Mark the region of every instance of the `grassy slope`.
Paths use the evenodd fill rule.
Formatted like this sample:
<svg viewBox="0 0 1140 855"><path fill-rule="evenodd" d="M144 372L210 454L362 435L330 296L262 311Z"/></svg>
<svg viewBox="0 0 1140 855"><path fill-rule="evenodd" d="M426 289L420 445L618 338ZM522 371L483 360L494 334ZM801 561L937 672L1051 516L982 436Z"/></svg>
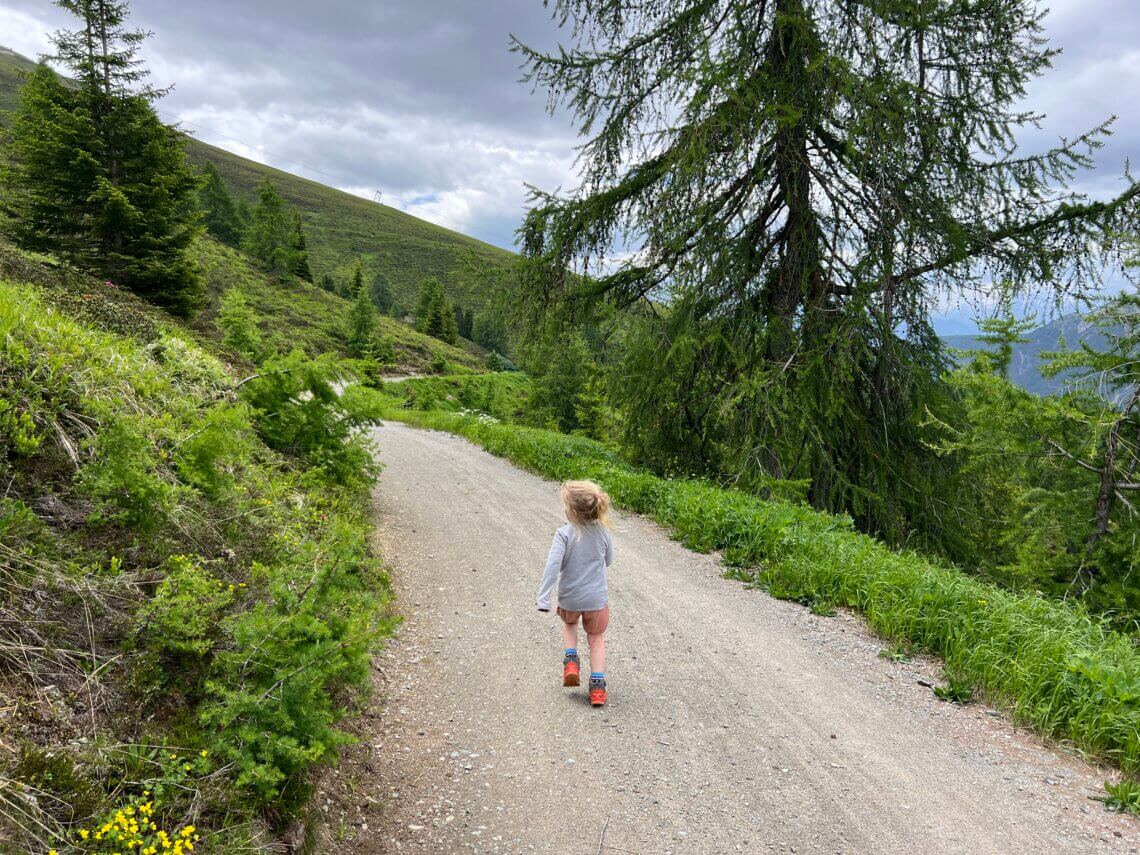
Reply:
<svg viewBox="0 0 1140 855"><path fill-rule="evenodd" d="M249 160L191 138L186 151L194 163L214 162L233 193L253 202L257 188L268 176L287 200L301 210L306 226L312 268L318 277L327 272L347 279L358 256L363 260L369 282L376 272L383 272L392 283L400 305L407 309L414 305L420 282L429 275L441 278L453 300L470 309L484 304L478 281L464 274L464 258L470 253L491 264L507 264L514 254L400 211ZM0 47L0 112L13 109L22 75L33 65L26 59Z"/></svg>
<svg viewBox="0 0 1140 855"><path fill-rule="evenodd" d="M189 822L200 829L202 854L264 851L273 841L272 823L302 806L310 763L329 759L340 738L333 729L368 670L370 643L393 626L384 611L389 592L368 545L367 477L346 478L323 469L333 458L290 456L270 448L261 427L283 409L312 407L295 395L296 405L275 404L266 418L241 400L232 372L161 311L104 283L92 282L22 253L0 252L0 514L0 623L8 628L0 648L0 694L11 701L0 725L0 782L15 780L32 789L0 787L0 852L110 853L81 844L74 835L112 821L117 810L153 805L155 823L171 832Z"/></svg>
<svg viewBox="0 0 1140 855"><path fill-rule="evenodd" d="M216 325L218 307L222 294L230 287L240 287L259 317L267 341L276 343L281 351L299 345L311 355L343 352L343 334L349 307L348 301L314 286L303 283L282 283L260 271L243 254L210 239L201 239L194 250L208 288L206 304L193 322L194 328L206 338L220 342L221 334ZM481 367L482 357L478 349L462 350L420 333L407 325L388 317L378 316L380 333L394 340L397 357L396 370L401 373L420 373L426 370L437 353L451 363L473 369Z"/></svg>

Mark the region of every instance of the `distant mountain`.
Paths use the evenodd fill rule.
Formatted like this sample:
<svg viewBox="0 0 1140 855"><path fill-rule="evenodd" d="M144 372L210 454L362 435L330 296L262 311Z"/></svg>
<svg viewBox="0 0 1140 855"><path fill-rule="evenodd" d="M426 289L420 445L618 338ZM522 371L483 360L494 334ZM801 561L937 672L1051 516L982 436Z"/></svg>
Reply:
<svg viewBox="0 0 1140 855"><path fill-rule="evenodd" d="M1029 341L1014 347L1010 371L1010 380L1026 390L1039 395L1050 395L1073 383L1073 376L1069 371L1052 378L1043 377L1040 370L1042 363L1041 354L1061 350L1063 341L1068 348L1075 349L1084 341L1094 348L1104 347L1107 339L1100 328L1084 320L1078 314L1071 314L1039 327L1024 335ZM953 335L941 338L947 347L958 350L981 350L991 349L972 335ZM961 357L964 362L969 357Z"/></svg>

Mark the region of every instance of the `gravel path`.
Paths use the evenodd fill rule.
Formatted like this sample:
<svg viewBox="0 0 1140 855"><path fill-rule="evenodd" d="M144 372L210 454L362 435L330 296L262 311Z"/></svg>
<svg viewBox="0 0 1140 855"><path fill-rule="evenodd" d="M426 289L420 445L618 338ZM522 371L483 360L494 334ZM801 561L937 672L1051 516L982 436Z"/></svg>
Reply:
<svg viewBox="0 0 1140 855"><path fill-rule="evenodd" d="M535 612L532 600L551 535L562 521L556 487L453 436L390 424L378 431L384 470L376 495L380 544L392 566L406 621L397 641L376 659L376 704L356 722L361 740L320 786L329 851L352 853L402 852L677 853L787 852L868 853L1139 852L1140 824L1092 801L1107 773L1041 743L980 704L958 707L938 700L918 681L937 682L939 670L934 660L893 663L876 656L883 645L851 614L827 618L724 579L715 557L690 553L642 517L617 516L608 671L611 701L600 711L587 706L583 689L561 689L558 618Z"/></svg>

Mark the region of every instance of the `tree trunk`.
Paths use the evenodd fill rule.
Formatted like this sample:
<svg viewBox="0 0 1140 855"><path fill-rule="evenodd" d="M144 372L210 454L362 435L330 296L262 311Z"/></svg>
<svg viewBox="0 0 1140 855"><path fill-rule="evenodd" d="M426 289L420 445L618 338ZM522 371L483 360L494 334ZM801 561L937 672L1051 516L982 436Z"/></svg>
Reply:
<svg viewBox="0 0 1140 855"><path fill-rule="evenodd" d="M819 300L821 283L818 223L812 206L808 146L809 113L807 107L811 97L807 68L809 41L803 0L776 0L775 19L766 59L776 84L774 96L800 115L795 121L778 129L775 138L775 170L781 201L787 211L778 272L768 284L767 307L768 332L767 353L769 359L783 361L791 354L793 347L793 324L797 310L803 307L810 311Z"/></svg>
<svg viewBox="0 0 1140 855"><path fill-rule="evenodd" d="M1116 462L1119 451L1121 429L1132 411L1140 400L1140 384L1130 394L1128 402L1110 428L1105 443L1105 451L1101 470L1093 528L1086 542L1086 552L1091 552L1107 532L1117 489Z"/></svg>

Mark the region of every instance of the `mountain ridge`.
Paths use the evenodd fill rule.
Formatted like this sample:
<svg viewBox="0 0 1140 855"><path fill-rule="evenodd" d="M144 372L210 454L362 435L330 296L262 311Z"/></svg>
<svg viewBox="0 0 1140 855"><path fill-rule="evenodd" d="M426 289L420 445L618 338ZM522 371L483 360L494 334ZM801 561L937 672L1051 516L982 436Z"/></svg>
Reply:
<svg viewBox="0 0 1140 855"><path fill-rule="evenodd" d="M506 266L514 256L512 252L424 220L406 212L229 152L187 134L186 157L199 167L210 161L217 167L230 191L251 204L262 181L269 177L283 197L301 212L306 231L311 266L317 278L327 273L347 281L359 257L364 267L367 282L381 273L389 279L399 307L406 311L414 305L422 280L433 276L441 279L451 300L464 308L479 310L488 300L479 279L468 268L468 259L495 267ZM36 62L0 44L0 126L4 125L3 114L17 108L19 86Z"/></svg>

